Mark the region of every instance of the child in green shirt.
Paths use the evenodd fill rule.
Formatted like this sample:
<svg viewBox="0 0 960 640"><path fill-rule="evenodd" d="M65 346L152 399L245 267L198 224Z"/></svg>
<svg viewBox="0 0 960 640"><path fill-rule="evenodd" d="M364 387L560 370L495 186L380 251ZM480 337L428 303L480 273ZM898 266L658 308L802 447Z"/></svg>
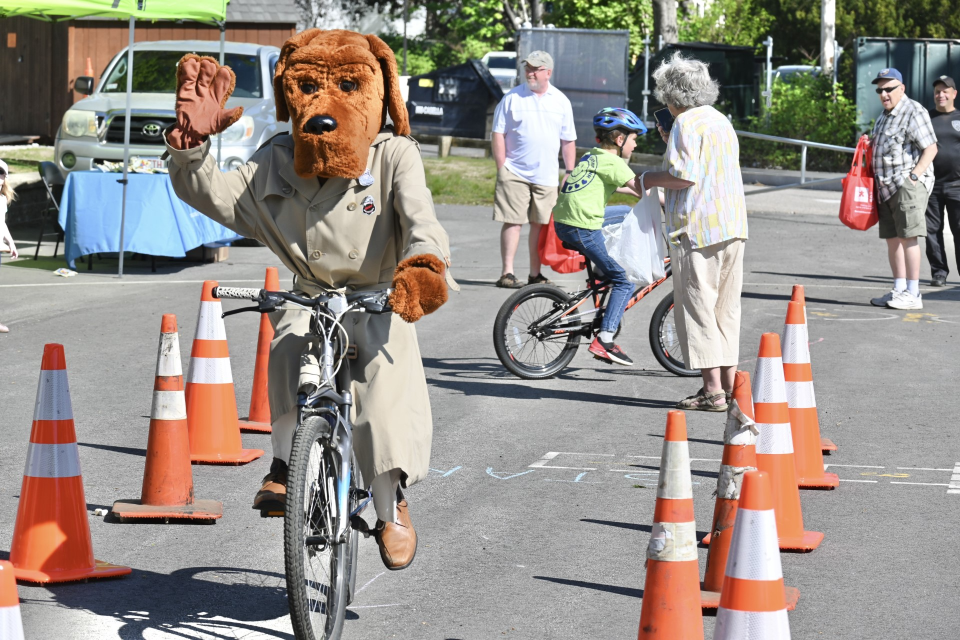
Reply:
<svg viewBox="0 0 960 640"><path fill-rule="evenodd" d="M626 161L636 146L637 135L646 133L647 128L635 114L625 109L605 108L594 117L593 122L599 145L583 156L563 186L553 212L556 234L564 242L574 247L594 264L612 285L599 333L589 348L590 352L602 360L628 366L634 362L612 341L633 291L633 286L622 267L608 255L604 244L602 230L606 203L615 191L641 197L639 179L629 167Z"/></svg>

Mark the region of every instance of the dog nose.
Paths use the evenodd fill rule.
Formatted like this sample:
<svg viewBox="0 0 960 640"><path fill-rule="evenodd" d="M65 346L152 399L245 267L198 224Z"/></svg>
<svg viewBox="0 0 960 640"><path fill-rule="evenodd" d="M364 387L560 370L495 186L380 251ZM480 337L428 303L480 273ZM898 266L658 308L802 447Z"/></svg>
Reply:
<svg viewBox="0 0 960 640"><path fill-rule="evenodd" d="M325 133L334 131L337 127L337 123L335 119L328 115L322 115L309 118L304 125L303 129L305 133L319 135Z"/></svg>

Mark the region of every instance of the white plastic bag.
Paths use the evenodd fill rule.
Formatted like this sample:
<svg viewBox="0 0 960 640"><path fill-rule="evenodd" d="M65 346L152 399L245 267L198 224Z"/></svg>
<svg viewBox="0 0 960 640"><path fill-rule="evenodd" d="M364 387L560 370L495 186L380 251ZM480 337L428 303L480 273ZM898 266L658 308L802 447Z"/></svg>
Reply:
<svg viewBox="0 0 960 640"><path fill-rule="evenodd" d="M638 286L646 286L665 276L664 265L665 249L661 232L661 217L658 190L654 188L634 206L633 210L627 214L621 224L603 228L604 243L608 253L625 271L629 280Z"/></svg>

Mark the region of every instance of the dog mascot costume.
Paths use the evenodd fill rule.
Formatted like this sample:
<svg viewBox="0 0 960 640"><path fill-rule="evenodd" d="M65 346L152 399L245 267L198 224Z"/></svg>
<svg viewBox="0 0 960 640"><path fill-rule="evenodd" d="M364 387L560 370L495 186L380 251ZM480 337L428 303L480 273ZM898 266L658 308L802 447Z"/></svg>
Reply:
<svg viewBox="0 0 960 640"><path fill-rule="evenodd" d="M375 535L386 567L401 570L413 560L417 542L406 503L397 487L411 485L427 475L432 437L432 419L426 383L413 322L442 305L447 298L449 254L449 238L437 220L416 141L410 139L408 115L400 93L395 55L381 39L347 31L310 29L291 38L283 45L273 80L278 121L291 121L292 134L277 135L262 146L246 165L225 174L218 169L208 136L223 131L241 117L242 108L222 109L236 84L234 73L211 58L187 54L178 65L177 123L166 131L171 181L178 197L207 216L242 235L265 243L295 275L293 291L312 296L334 288L378 289L392 283L395 290L390 299L395 315L350 314L343 323L358 357L352 364L355 450L364 481L371 487L378 520ZM270 350L269 393L273 427L273 463L254 502L254 509L281 511L286 497L287 465L296 426L296 391L320 382L315 360L301 357L309 341L309 313L291 308L270 315L277 331ZM388 112L394 126L385 125Z"/></svg>

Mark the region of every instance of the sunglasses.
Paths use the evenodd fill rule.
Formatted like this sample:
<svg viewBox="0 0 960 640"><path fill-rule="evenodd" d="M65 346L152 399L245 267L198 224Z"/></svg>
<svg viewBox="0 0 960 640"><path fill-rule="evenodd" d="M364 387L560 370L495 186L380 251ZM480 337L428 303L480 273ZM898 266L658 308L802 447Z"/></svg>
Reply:
<svg viewBox="0 0 960 640"><path fill-rule="evenodd" d="M0 169L0 178L5 177L6 177L7 173L2 169Z"/></svg>
<svg viewBox="0 0 960 640"><path fill-rule="evenodd" d="M883 93L889 94L904 85L896 85L892 87L877 88L875 92L879 95Z"/></svg>

